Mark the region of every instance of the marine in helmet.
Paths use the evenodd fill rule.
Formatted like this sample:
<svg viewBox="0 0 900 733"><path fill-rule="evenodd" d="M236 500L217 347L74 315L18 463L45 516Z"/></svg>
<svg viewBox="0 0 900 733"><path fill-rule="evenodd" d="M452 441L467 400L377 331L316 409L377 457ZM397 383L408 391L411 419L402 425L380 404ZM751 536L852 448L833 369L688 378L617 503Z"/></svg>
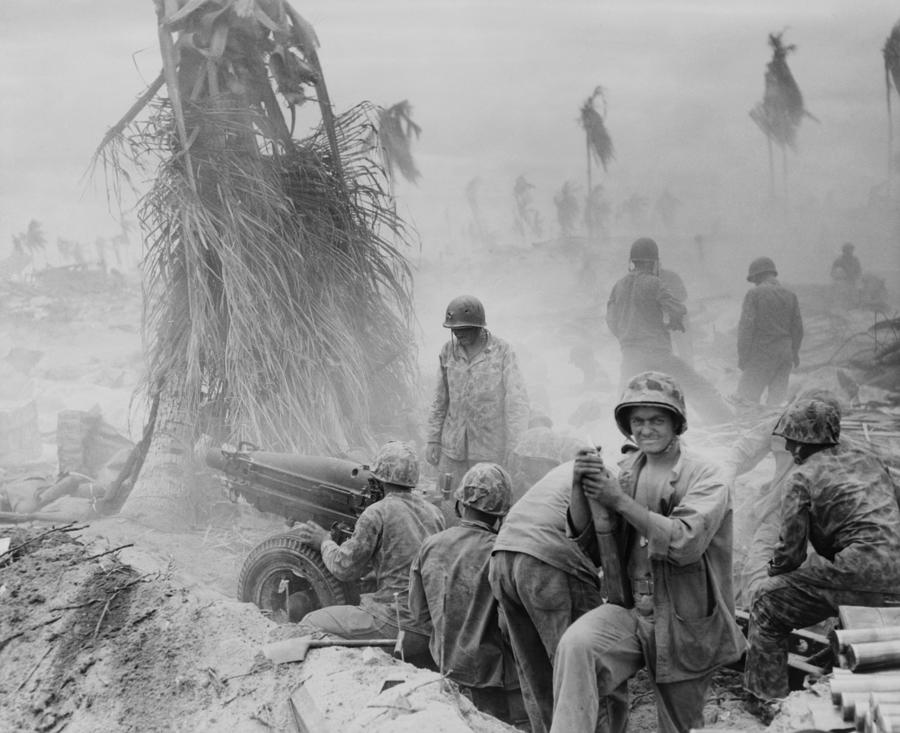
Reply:
<svg viewBox="0 0 900 733"><path fill-rule="evenodd" d="M606 321L610 330L619 342L622 356L620 376L620 388L624 386L632 375L646 370L657 370L671 375L678 380L700 414L710 422L722 422L731 418L731 411L712 385L681 359L674 355L670 331L683 331L686 308L659 277L659 248L654 240L644 237L632 243L629 258L631 270L613 286L607 305Z"/></svg>
<svg viewBox="0 0 900 733"><path fill-rule="evenodd" d="M855 254L855 246L849 242L845 242L842 247L842 253L833 263L831 271L831 276L833 280L844 280L855 286L862 274L862 270L860 262L858 258Z"/></svg>
<svg viewBox="0 0 900 733"><path fill-rule="evenodd" d="M326 529L310 520L295 530L301 542L320 552L326 568L340 581L358 580L371 569L375 577L375 591L361 595L359 606L344 605L321 608L307 613L299 622L299 629L306 633L323 632L344 639L396 638L402 629L404 633L403 648L409 658L427 654L430 626L413 620L408 607L409 569L425 538L444 529L444 520L439 510L412 490L418 482L419 466L415 451L409 443L390 440L379 449L372 463L370 480L376 490L383 493L383 498L367 507L357 521L352 536L340 545L335 543Z"/></svg>
<svg viewBox="0 0 900 733"><path fill-rule="evenodd" d="M631 598L620 605L608 602L583 614L563 635L555 656L553 733L592 733L596 730L626 731L629 711L627 681L644 667L653 681L657 702L659 732L671 733L702 727L704 702L714 669L740 658L745 642L734 618L732 586L732 510L730 489L719 468L685 450L679 438L689 426L682 390L669 375L648 371L631 378L614 412L617 426L638 447L619 462L617 476L605 465L598 451L580 454L575 460L568 521L574 539L599 562L594 522L608 519L595 511L598 505L613 515L618 546L623 548L622 573L630 584Z"/></svg>
<svg viewBox="0 0 900 733"><path fill-rule="evenodd" d="M803 325L797 296L778 282L775 264L769 257L759 257L751 262L746 279L755 286L745 294L738 329L738 367L742 371L736 395L747 402L758 403L765 390L766 404L772 406L782 403L786 395L791 368L799 365L799 352L803 337Z"/></svg>
<svg viewBox="0 0 900 733"><path fill-rule="evenodd" d="M779 540L767 568L769 577L758 588L750 608L749 647L744 681L749 691L766 700L788 695L788 646L791 630L810 626L838 614L838 605L875 606L900 606L900 512L892 483L882 463L869 452L840 440L840 408L836 401L812 397L795 400L782 415L772 434L783 437L794 462L782 490Z"/></svg>
<svg viewBox="0 0 900 733"><path fill-rule="evenodd" d="M530 409L526 390L515 354L508 344L488 331L484 307L478 298L468 295L453 298L447 307L443 327L450 329L451 337L441 349L435 391L429 415L426 459L438 468L439 473L452 475L452 485L458 485L466 471L479 462L494 462L505 466L510 451L527 428Z"/></svg>
<svg viewBox="0 0 900 733"><path fill-rule="evenodd" d="M489 561L498 528L511 506L511 480L505 469L495 463L480 462L467 471L455 492L456 510L461 518L461 523L426 539L411 569L409 604L413 617L420 625L431 624L430 650L433 660L480 709L513 724L525 718L512 652L501 633L497 602L492 596L488 578Z"/></svg>

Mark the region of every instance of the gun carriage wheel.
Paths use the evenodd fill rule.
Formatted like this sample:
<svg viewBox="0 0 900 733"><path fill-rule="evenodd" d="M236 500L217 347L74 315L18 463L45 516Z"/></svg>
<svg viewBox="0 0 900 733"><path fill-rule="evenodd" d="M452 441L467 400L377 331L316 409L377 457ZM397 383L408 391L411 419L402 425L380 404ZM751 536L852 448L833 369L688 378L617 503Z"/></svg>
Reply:
<svg viewBox="0 0 900 733"><path fill-rule="evenodd" d="M263 611L280 620L298 621L308 612L324 606L349 604L356 602L355 589L336 579L326 568L319 553L315 550L302 544L294 533L288 532L267 539L251 550L242 567L238 582L238 599L245 602L252 602Z"/></svg>

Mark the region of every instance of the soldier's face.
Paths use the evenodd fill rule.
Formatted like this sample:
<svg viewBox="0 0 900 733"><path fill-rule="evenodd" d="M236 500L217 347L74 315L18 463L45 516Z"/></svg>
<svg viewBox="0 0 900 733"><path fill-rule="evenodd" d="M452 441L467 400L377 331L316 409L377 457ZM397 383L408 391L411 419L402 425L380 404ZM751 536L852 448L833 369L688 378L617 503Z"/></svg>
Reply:
<svg viewBox="0 0 900 733"><path fill-rule="evenodd" d="M646 406L639 406L632 409L629 416L629 424L633 438L640 450L647 454L655 454L665 452L676 436L673 417L670 412L661 408Z"/></svg>
<svg viewBox="0 0 900 733"><path fill-rule="evenodd" d="M452 329L453 333L456 337L460 346L470 346L474 344L481 332L481 328L477 327L462 327Z"/></svg>

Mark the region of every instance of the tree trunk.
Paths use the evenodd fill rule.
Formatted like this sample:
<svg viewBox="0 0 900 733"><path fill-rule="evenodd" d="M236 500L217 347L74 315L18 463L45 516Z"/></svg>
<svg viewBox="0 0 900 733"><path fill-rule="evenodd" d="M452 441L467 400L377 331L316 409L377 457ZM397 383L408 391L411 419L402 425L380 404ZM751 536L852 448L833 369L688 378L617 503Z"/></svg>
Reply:
<svg viewBox="0 0 900 733"><path fill-rule="evenodd" d="M168 378L164 384L159 395L159 405L154 428L145 460L137 481L120 514L159 529L170 530L187 529L194 519L194 510L186 484L186 478L189 474L188 467L192 454L192 435L196 416L188 415L184 406L187 401L183 399L181 378Z"/></svg>

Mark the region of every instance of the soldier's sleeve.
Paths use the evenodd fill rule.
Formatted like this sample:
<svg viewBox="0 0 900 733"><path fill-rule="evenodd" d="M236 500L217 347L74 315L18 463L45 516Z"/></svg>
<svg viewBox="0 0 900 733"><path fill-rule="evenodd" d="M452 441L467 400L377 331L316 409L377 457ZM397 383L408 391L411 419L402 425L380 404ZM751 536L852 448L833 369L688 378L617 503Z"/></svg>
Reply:
<svg viewBox="0 0 900 733"><path fill-rule="evenodd" d="M618 338L620 331L620 312L617 295L617 288L615 285L612 290L608 301L605 319L608 327L612 334Z"/></svg>
<svg viewBox="0 0 900 733"><path fill-rule="evenodd" d="M795 295L793 301L793 310L791 326L791 333L793 353L795 358L798 356L804 333L802 318L800 311L799 302Z"/></svg>
<svg viewBox="0 0 900 733"><path fill-rule="evenodd" d="M767 569L770 576L789 572L799 567L806 558L809 533L811 501L806 477L802 474L796 473L788 477L788 482L782 500L782 513L781 534Z"/></svg>
<svg viewBox="0 0 900 733"><path fill-rule="evenodd" d="M671 324L680 323L687 313L687 308L662 281L657 278L658 285L657 292L657 301L664 312L669 316L669 320Z"/></svg>
<svg viewBox="0 0 900 733"><path fill-rule="evenodd" d="M667 516L648 509L648 551L651 557L661 559L678 566L683 566L699 561L711 542L731 506L731 488L722 470L710 465L704 465L697 468L694 474L689 477L689 485L683 497Z"/></svg>
<svg viewBox="0 0 900 733"><path fill-rule="evenodd" d="M742 369L751 355L755 326L755 299L753 296L753 291L748 291L743 301L740 319L738 326L738 367Z"/></svg>
<svg viewBox="0 0 900 733"><path fill-rule="evenodd" d="M421 569L425 548L423 547L413 562L410 568L408 599L409 610L414 624L421 626L430 623L430 613L425 592Z"/></svg>
<svg viewBox="0 0 900 733"><path fill-rule="evenodd" d="M511 350L507 353L504 363L504 408L506 420L506 450L507 454L513 450L528 427L530 407L524 380L519 369L515 354ZM507 455L502 459L507 462Z"/></svg>
<svg viewBox="0 0 900 733"><path fill-rule="evenodd" d="M329 539L322 543L321 550L322 559L326 567L337 579L345 582L360 579L365 572L377 546L380 533L380 528L370 513L364 512L357 521L352 537L340 545Z"/></svg>
<svg viewBox="0 0 900 733"><path fill-rule="evenodd" d="M449 402L449 390L444 359L444 353L442 349L439 359L439 366L437 374L435 391L430 409L427 428L427 443L441 443L442 433Z"/></svg>

